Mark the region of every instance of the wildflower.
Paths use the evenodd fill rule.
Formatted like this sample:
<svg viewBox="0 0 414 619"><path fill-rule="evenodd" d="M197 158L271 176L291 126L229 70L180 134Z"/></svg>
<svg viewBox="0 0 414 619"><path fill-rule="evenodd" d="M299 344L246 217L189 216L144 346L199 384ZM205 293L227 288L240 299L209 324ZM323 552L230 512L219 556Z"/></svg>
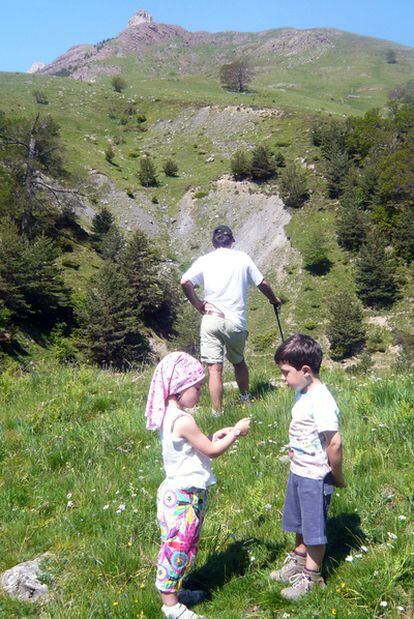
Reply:
<svg viewBox="0 0 414 619"><path fill-rule="evenodd" d="M118 601L114 601L113 604L113 606L118 606L119 604L119 602Z"/></svg>
<svg viewBox="0 0 414 619"><path fill-rule="evenodd" d="M341 588L345 588L346 586L346 582L342 582L341 584Z"/></svg>
<svg viewBox="0 0 414 619"><path fill-rule="evenodd" d="M368 551L368 550L367 546L363 545L361 545L360 549L365 553L369 552Z"/></svg>
<svg viewBox="0 0 414 619"><path fill-rule="evenodd" d="M256 556L255 558L252 554L250 557L250 562L254 562L256 560Z"/></svg>
<svg viewBox="0 0 414 619"><path fill-rule="evenodd" d="M268 503L265 505L265 509L270 510L272 507L273 506L269 503Z"/></svg>
<svg viewBox="0 0 414 619"><path fill-rule="evenodd" d="M348 555L345 559L345 561L349 562L353 562L354 558L352 555Z"/></svg>
<svg viewBox="0 0 414 619"><path fill-rule="evenodd" d="M140 587L141 589L145 589L145 585L146 587L145 583L141 583Z"/></svg>
<svg viewBox="0 0 414 619"><path fill-rule="evenodd" d="M69 508L70 509L74 507L74 505L73 501L69 500L67 503L67 508Z"/></svg>
<svg viewBox="0 0 414 619"><path fill-rule="evenodd" d="M67 496L67 499L71 499L73 495L72 496L72 492L68 492L66 496Z"/></svg>
<svg viewBox="0 0 414 619"><path fill-rule="evenodd" d="M399 612L404 612L405 610L405 608L401 606L397 606L397 610L401 611Z"/></svg>
<svg viewBox="0 0 414 619"><path fill-rule="evenodd" d="M337 610L336 608L332 608L331 613L332 615L336 616L337 614Z"/></svg>
<svg viewBox="0 0 414 619"><path fill-rule="evenodd" d="M387 532L388 537L393 540L398 540L397 535L395 535L395 534L391 532Z"/></svg>
<svg viewBox="0 0 414 619"><path fill-rule="evenodd" d="M388 605L386 601L381 601L380 604L381 607L386 608Z"/></svg>
<svg viewBox="0 0 414 619"><path fill-rule="evenodd" d="M109 504L107 504L103 506L103 510L105 510L109 509Z"/></svg>
<svg viewBox="0 0 414 619"><path fill-rule="evenodd" d="M404 515L400 515L399 518L400 521L404 521L406 520L406 516Z"/></svg>
<svg viewBox="0 0 414 619"><path fill-rule="evenodd" d="M121 503L118 507L118 508L115 513L118 515L122 513L125 510L126 506L124 503Z"/></svg>

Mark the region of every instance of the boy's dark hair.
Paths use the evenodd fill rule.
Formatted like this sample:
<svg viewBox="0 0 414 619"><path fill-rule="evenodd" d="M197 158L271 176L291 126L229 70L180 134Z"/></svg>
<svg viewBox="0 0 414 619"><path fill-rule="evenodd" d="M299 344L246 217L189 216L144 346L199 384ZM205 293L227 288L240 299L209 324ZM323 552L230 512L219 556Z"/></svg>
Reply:
<svg viewBox="0 0 414 619"><path fill-rule="evenodd" d="M291 336L281 345L277 349L274 357L276 364L286 362L293 366L295 369L300 370L304 365L308 365L314 374L318 376L322 360L323 353L320 344L310 336L297 333Z"/></svg>
<svg viewBox="0 0 414 619"><path fill-rule="evenodd" d="M215 248L223 247L226 248L230 247L234 241L233 233L229 227L225 225L220 225L215 228L213 232L212 239L212 243Z"/></svg>

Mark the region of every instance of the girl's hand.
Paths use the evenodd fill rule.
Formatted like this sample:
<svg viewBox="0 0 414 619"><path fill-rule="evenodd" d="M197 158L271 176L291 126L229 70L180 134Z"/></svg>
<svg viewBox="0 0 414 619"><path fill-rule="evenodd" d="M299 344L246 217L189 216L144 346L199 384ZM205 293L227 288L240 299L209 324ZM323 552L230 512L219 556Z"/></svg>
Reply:
<svg viewBox="0 0 414 619"><path fill-rule="evenodd" d="M250 428L250 424L251 418L247 417L240 420L235 424L234 428L240 430L240 435L245 436L249 433Z"/></svg>
<svg viewBox="0 0 414 619"><path fill-rule="evenodd" d="M230 427L226 427L219 430L213 434L212 439L213 442L226 436L234 428Z"/></svg>

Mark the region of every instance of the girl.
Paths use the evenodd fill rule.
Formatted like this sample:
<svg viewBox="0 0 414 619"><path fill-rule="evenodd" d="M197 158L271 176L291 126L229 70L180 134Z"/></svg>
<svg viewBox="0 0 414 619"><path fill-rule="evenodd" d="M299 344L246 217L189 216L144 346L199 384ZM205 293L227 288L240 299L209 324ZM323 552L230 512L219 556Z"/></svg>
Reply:
<svg viewBox="0 0 414 619"><path fill-rule="evenodd" d="M199 536L205 513L208 487L216 482L211 467L211 459L224 453L239 437L249 434L249 418L241 419L234 427L224 428L215 433L211 440L201 432L191 412L199 399L205 374L202 365L185 352L175 352L167 355L157 366L151 384L146 409L147 429L159 431L161 441L166 478L159 488L157 496L157 516L161 529L161 547L158 555L156 585L161 594L163 604L162 609L164 616L170 619L204 619L182 604L184 590L180 591L183 578L188 574L196 559Z"/></svg>

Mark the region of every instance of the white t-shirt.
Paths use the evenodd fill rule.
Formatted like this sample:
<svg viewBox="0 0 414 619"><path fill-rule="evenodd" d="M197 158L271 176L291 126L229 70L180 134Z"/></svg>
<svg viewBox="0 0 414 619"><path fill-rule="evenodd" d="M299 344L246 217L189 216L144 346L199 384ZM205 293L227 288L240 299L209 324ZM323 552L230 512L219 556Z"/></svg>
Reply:
<svg viewBox="0 0 414 619"><path fill-rule="evenodd" d="M188 270L183 274L182 279L191 281L195 285L204 286L204 299L216 307L237 327L242 330L246 330L246 305L247 291L249 283L257 286L264 280L263 276L251 259L245 252L228 248L218 248L213 251L198 258Z"/></svg>
<svg viewBox="0 0 414 619"><path fill-rule="evenodd" d="M174 423L179 417L186 416L190 416L190 414L174 406L168 406L160 433L162 448L164 468L169 485L177 489L187 489L192 488L205 489L216 482L211 465L211 459L194 448L190 444L185 438L178 438L174 436L173 429Z"/></svg>
<svg viewBox="0 0 414 619"><path fill-rule="evenodd" d="M324 384L318 384L312 389L305 393L297 394L292 411L292 419L289 430L289 442L291 461L290 469L295 475L316 479L322 479L331 469L327 458L325 437L323 433L328 431L335 432L339 430L339 422L338 418L339 412L337 405L332 395Z"/></svg>

